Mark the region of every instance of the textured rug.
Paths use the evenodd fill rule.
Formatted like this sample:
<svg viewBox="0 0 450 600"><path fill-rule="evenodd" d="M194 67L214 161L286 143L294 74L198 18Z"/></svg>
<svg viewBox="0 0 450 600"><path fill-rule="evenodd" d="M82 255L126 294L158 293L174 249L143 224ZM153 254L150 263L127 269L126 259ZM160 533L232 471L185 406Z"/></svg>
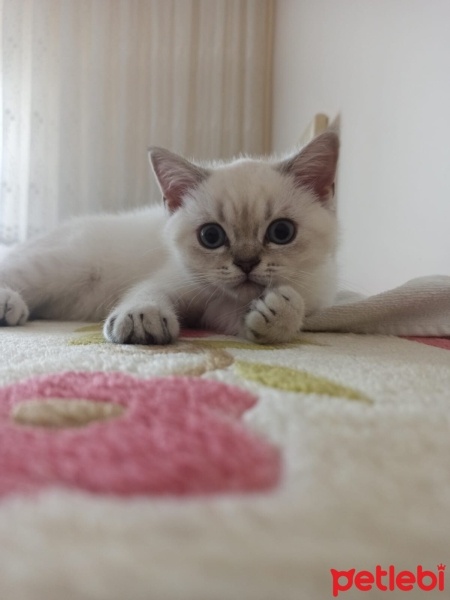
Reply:
<svg viewBox="0 0 450 600"><path fill-rule="evenodd" d="M322 600L328 598L408 598L449 597L450 583L444 580L450 545L450 345L448 340L339 333L305 333L293 344L261 347L241 340L199 332L187 332L174 347L121 346L104 343L98 324L33 322L22 328L0 330L0 599L6 600Z"/></svg>

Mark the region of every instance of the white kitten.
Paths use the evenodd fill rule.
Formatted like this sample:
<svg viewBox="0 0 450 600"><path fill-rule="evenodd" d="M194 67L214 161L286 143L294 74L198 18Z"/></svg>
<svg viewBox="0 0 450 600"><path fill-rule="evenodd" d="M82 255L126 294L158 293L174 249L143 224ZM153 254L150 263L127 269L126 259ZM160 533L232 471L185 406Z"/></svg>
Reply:
<svg viewBox="0 0 450 600"><path fill-rule="evenodd" d="M50 234L15 247L0 264L0 325L23 325L30 315L34 318L105 321L104 334L109 341L121 343L166 344L177 339L180 324L209 328L222 333L240 335L259 343L284 342L293 339L301 328L304 315L331 303L335 289L334 255L337 229L332 197L339 143L335 133L325 133L316 138L296 155L280 162L243 158L224 164L198 166L161 148L150 149L150 159L166 204L119 215L103 215L73 219Z"/></svg>

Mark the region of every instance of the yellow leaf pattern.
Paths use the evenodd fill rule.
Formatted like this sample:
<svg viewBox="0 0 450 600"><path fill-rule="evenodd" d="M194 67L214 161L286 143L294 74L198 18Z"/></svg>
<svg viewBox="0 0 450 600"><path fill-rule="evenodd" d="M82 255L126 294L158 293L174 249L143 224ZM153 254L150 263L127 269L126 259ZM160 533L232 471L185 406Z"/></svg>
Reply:
<svg viewBox="0 0 450 600"><path fill-rule="evenodd" d="M353 400L358 400L372 403L372 401L361 393L349 387L338 384L325 378L315 376L305 371L301 371L289 368L258 363L242 361L236 361L235 366L238 372L243 378L271 387L285 391L297 392L307 394L320 394L337 397L341 397Z"/></svg>

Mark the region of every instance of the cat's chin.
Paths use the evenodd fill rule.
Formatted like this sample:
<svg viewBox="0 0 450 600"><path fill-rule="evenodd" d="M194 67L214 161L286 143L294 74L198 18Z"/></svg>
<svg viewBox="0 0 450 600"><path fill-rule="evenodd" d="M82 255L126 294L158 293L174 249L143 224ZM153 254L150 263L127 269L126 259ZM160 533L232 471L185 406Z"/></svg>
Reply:
<svg viewBox="0 0 450 600"><path fill-rule="evenodd" d="M259 297L262 293L265 287L265 286L256 283L248 280L241 283L237 286L233 288L232 292L234 296L238 298L240 301L247 302Z"/></svg>

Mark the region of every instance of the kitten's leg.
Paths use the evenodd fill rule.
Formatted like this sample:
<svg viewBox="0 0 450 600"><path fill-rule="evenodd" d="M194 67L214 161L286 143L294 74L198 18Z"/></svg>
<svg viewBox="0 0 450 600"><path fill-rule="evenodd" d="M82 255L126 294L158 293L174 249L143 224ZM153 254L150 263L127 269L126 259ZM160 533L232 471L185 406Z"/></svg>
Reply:
<svg viewBox="0 0 450 600"><path fill-rule="evenodd" d="M29 310L19 293L3 285L0 289L0 326L13 326L22 325L27 321L29 314Z"/></svg>
<svg viewBox="0 0 450 600"><path fill-rule="evenodd" d="M32 278L33 273L28 273L25 262L16 256L16 252L12 252L4 258L0 266L0 326L15 326L22 325L28 320L30 312L30 305L28 300L22 291L29 288L29 278Z"/></svg>
<svg viewBox="0 0 450 600"><path fill-rule="evenodd" d="M248 339L254 342L263 344L270 343L279 343L293 341L300 331L303 323L305 308L305 304L301 296L291 286L281 286L273 288L268 288L262 296L252 302L250 309L245 316L241 334Z"/></svg>
<svg viewBox="0 0 450 600"><path fill-rule="evenodd" d="M96 281L92 282L91 277L95 265L86 258L80 259L76 249L55 233L53 237L49 236L17 246L6 255L0 264L0 325L23 325L28 317L35 318L81 320L97 320L104 317L106 310L101 311L106 299L100 295L101 290ZM113 298L109 305L114 303Z"/></svg>
<svg viewBox="0 0 450 600"><path fill-rule="evenodd" d="M175 341L178 336L180 327L173 305L169 297L155 289L155 281L149 280L140 283L133 287L107 317L103 329L104 336L107 340L115 343L136 344L167 344Z"/></svg>
<svg viewBox="0 0 450 600"><path fill-rule="evenodd" d="M60 266L69 263L63 249L52 251L44 248L47 239L42 238L42 240L20 245L5 256L0 265L0 325L7 326L23 325L32 314L41 306L48 305L48 315L39 314L40 317L51 318L52 303L56 304L61 296L73 287L73 279L70 267L65 269ZM69 313L66 318L71 318Z"/></svg>

